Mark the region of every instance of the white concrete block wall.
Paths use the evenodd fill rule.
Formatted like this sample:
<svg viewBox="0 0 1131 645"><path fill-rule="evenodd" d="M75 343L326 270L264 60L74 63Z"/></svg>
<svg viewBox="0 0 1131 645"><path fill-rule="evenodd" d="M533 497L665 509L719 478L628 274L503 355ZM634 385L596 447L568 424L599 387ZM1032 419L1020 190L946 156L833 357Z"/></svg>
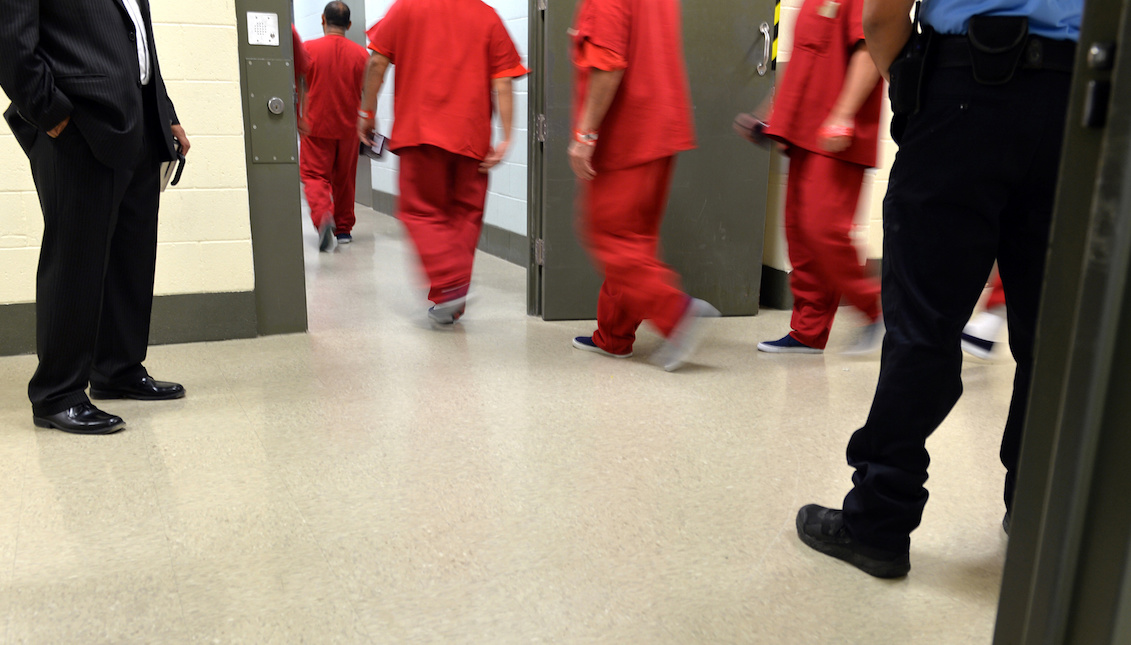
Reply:
<svg viewBox="0 0 1131 645"><path fill-rule="evenodd" d="M512 127L512 146L503 162L491 174L485 219L485 223L522 235L527 235L527 222L526 211L528 195L527 159L528 81L524 78L515 83L515 112ZM523 58L523 64L528 66L529 10L527 0L486 0L499 14ZM375 190L397 195L397 156L388 154L387 159L373 162L373 186ZM378 128L387 136L392 130L392 71L378 100ZM392 4L392 0L366 0L366 18L370 26L382 18ZM496 117L494 125L496 139L501 138L501 127ZM295 0L296 16L300 13L299 7L305 0Z"/></svg>
<svg viewBox="0 0 1131 645"><path fill-rule="evenodd" d="M180 118L193 145L181 183L164 194L161 205L155 291L156 295L250 291L254 288L238 58L235 6L233 0L196 0L192 2L153 3L155 39L164 77ZM0 246L0 274L7 278L0 283L0 304L31 302L35 299L35 279L42 228L42 219L27 160L4 123L0 123Z"/></svg>

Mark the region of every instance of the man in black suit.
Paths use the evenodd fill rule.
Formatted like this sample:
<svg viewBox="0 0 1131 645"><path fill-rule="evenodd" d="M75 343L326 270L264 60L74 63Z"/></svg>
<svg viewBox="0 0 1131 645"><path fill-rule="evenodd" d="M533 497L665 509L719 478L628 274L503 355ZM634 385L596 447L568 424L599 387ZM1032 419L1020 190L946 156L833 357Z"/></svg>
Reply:
<svg viewBox="0 0 1131 645"><path fill-rule="evenodd" d="M153 295L161 163L176 159L176 144L186 154L190 145L166 92L156 55L148 0L0 0L0 85L13 102L4 115L18 142L28 155L44 218L36 297L38 367L29 385L34 425L76 433L107 434L124 428L124 420L95 408L85 391L89 382L91 398L171 399L185 396L182 385L153 380L141 364L146 355Z"/></svg>

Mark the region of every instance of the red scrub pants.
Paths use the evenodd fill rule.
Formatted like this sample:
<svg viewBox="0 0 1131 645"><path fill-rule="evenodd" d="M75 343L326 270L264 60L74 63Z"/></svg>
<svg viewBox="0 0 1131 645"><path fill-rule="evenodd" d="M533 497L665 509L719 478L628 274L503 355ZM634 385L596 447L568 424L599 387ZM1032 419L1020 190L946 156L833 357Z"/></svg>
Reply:
<svg viewBox="0 0 1131 645"><path fill-rule="evenodd" d="M605 279L599 295L597 318L598 329L593 335L594 344L610 353L625 354L632 350L636 330L643 320L649 320L663 336L668 337L688 307L689 297L680 290L678 274L659 260L659 232L668 197L676 157L672 156L627 169L600 171L592 181L582 181L580 199L582 210L581 233L583 241Z"/></svg>
<svg viewBox="0 0 1131 645"><path fill-rule="evenodd" d="M992 282L991 292L985 304L985 309L989 310L1007 305L1002 281L999 274L996 274Z"/></svg>
<svg viewBox="0 0 1131 645"><path fill-rule="evenodd" d="M785 209L785 229L789 258L793 268L789 278L794 299L791 336L805 345L822 349L826 346L830 330L842 297L859 310L871 321L877 320L881 313L879 281L865 276L850 235L858 204L865 167L791 147Z"/></svg>
<svg viewBox="0 0 1131 645"><path fill-rule="evenodd" d="M319 230L328 217L333 217L335 234L347 234L351 232L356 220L354 209L356 176L359 153L359 139L355 137L348 139L335 139L310 136L303 136L300 158L300 174L314 227Z"/></svg>
<svg viewBox="0 0 1131 645"><path fill-rule="evenodd" d="M423 145L403 148L398 151L400 158L399 186L400 190L398 218L402 221L415 246L430 284L429 299L437 304L466 295L471 278L475 253L482 228L489 175L479 172L479 160L449 152L438 147Z"/></svg>

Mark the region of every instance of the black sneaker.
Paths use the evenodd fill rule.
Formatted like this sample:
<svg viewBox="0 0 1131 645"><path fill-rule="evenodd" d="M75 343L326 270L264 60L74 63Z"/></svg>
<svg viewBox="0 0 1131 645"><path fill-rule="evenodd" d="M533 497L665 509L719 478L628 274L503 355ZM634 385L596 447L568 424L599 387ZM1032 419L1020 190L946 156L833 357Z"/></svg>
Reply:
<svg viewBox="0 0 1131 645"><path fill-rule="evenodd" d="M796 521L796 526L799 538L808 546L822 553L842 560L873 576L880 578L896 578L906 576L910 568L908 552L889 551L866 546L853 539L844 526L842 511L812 504L803 507L799 510Z"/></svg>

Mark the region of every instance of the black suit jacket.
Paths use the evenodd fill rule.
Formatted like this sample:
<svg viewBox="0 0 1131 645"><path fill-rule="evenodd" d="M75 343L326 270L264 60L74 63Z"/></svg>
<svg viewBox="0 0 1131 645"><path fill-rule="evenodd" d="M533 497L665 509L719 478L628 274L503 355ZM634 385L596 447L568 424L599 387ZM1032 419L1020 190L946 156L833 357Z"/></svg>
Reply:
<svg viewBox="0 0 1131 645"><path fill-rule="evenodd" d="M34 138L70 117L100 162L115 168L134 167L146 139L144 105L136 43L135 26L121 0L0 0L0 85L16 107L5 113L13 132L27 150ZM175 159L174 144L168 125L179 123L163 81L156 55L148 0L138 0L147 34L151 72L148 91L154 91L165 143L164 160Z"/></svg>

